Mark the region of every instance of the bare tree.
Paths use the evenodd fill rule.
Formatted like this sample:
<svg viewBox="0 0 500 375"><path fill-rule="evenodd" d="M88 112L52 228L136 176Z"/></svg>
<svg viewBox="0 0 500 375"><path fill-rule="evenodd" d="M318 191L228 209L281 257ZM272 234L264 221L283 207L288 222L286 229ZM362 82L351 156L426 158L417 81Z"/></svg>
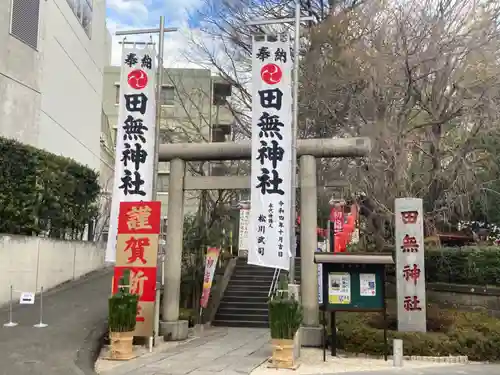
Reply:
<svg viewBox="0 0 500 375"><path fill-rule="evenodd" d="M428 230L432 231L439 222L446 222L470 212L471 197L478 192L482 181L478 179L478 172L491 167L492 156L484 141L488 138L499 136L497 128L500 93L498 50L500 46L498 23L500 8L499 2L454 0L440 1L428 0L399 2L374 2L350 13L332 17L317 27L312 36L312 47L305 64L308 77L304 107L319 114L309 127L338 136L369 136L374 142L373 153L362 163L350 161L335 167L348 177L356 191L364 192L370 202L370 209L378 219L373 228L382 237L383 222L391 218L394 199L398 197L415 196L424 198Z"/></svg>
<svg viewBox="0 0 500 375"><path fill-rule="evenodd" d="M322 1L303 2L304 11L314 15L317 21L304 32L300 88L300 136L305 137L369 136L374 144L372 155L363 160L323 161L319 167L322 178L347 178L351 184L351 193L363 193L364 211L370 215L369 225L381 247L392 216L395 197L414 196L424 198L428 232L441 222L450 222L469 213L471 199L485 182L484 171L497 169L492 160L492 151L485 140L499 136L497 128L499 104L499 22L500 3L490 0L429 0L387 1L328 1L328 9ZM294 2L223 0L215 4L211 1L203 15L203 37L194 38L193 43L208 63L214 65L221 76L234 84L237 99L231 103L241 135L249 137L251 96L248 90L251 66L251 34L285 30L246 26L248 19L290 15Z"/></svg>

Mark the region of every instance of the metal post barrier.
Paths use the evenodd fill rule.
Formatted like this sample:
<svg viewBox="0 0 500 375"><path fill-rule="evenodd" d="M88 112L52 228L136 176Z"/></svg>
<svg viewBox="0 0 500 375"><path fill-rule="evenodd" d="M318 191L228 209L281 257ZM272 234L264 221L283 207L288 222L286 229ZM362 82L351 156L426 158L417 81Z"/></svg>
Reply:
<svg viewBox="0 0 500 375"><path fill-rule="evenodd" d="M403 340L399 339L394 339L393 342L393 367L402 367L403 365Z"/></svg>
<svg viewBox="0 0 500 375"><path fill-rule="evenodd" d="M14 286L10 285L10 291L9 310L9 321L2 326L7 327L14 327L18 325L18 323L13 321L13 287Z"/></svg>
<svg viewBox="0 0 500 375"><path fill-rule="evenodd" d="M48 324L44 323L43 322L43 286L41 287L40 296L40 318L39 323L36 324L32 327L39 328L44 328L48 326Z"/></svg>

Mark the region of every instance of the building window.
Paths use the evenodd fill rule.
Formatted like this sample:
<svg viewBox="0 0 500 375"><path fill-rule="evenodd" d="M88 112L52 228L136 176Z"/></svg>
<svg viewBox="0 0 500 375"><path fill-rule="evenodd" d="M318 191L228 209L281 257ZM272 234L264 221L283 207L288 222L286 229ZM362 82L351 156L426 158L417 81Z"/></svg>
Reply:
<svg viewBox="0 0 500 375"><path fill-rule="evenodd" d="M119 104L120 98L120 86L119 84L115 84L115 100L116 104Z"/></svg>
<svg viewBox="0 0 500 375"><path fill-rule="evenodd" d="M174 87L166 86L162 86L161 95L161 105L167 105L171 106L174 105L175 97L175 91Z"/></svg>
<svg viewBox="0 0 500 375"><path fill-rule="evenodd" d="M11 34L18 39L32 48L37 49L38 43L39 16L40 4L40 0L12 0L11 25Z"/></svg>
<svg viewBox="0 0 500 375"><path fill-rule="evenodd" d="M89 38L91 37L92 21L93 6L92 1L94 0L66 0L73 12L84 29Z"/></svg>

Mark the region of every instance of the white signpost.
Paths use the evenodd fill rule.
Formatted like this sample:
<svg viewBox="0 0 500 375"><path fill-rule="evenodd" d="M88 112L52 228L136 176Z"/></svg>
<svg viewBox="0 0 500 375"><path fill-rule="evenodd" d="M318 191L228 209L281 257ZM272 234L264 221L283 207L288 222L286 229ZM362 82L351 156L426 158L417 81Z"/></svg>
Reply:
<svg viewBox="0 0 500 375"><path fill-rule="evenodd" d="M19 301L20 304L34 304L35 302L35 293L31 292L21 292L20 298Z"/></svg>
<svg viewBox="0 0 500 375"><path fill-rule="evenodd" d="M114 182L106 256L106 262L116 262L116 243L118 214L120 202L133 201L151 201L153 197L153 192L155 149L155 117L156 113L155 92L156 69L155 64L155 51L153 47L149 46L143 48L135 47L123 47L120 92L114 175Z"/></svg>
<svg viewBox="0 0 500 375"><path fill-rule="evenodd" d="M395 228L397 295L398 330L409 332L426 332L426 308L425 273L424 255L423 208L423 204L421 199L413 198L399 198L395 200Z"/></svg>
<svg viewBox="0 0 500 375"><path fill-rule="evenodd" d="M291 212L292 132L292 82L291 78L292 62L288 41L270 41L265 37L261 37L265 40L253 41L252 65L253 69L252 89L253 93L252 132L251 198L248 263L261 266L289 270L291 253L290 235L291 231Z"/></svg>

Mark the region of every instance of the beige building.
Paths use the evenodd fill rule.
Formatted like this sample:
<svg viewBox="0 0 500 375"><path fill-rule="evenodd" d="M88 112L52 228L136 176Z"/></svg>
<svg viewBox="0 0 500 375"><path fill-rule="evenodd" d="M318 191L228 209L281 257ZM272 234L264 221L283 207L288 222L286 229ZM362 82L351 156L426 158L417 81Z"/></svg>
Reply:
<svg viewBox="0 0 500 375"><path fill-rule="evenodd" d="M227 100L231 95L231 86L218 77L213 77L209 69L164 69L161 102L161 121L160 136L163 143L196 142L218 142L229 141L231 136L231 129L234 118L227 105ZM105 128L101 142L108 142L108 148L114 147L117 126L120 73L120 67L105 67L104 74L104 80L103 109L110 127L115 130L111 140L103 141ZM160 163L158 183L159 198L162 202L162 215L166 218L168 201L168 185L169 163ZM186 196L187 201L185 208L187 212L195 212L198 205L197 195ZM201 173L221 174L222 170L221 165L213 164L211 166L205 165ZM194 164L195 169L202 167ZM112 191L112 181L110 188Z"/></svg>

